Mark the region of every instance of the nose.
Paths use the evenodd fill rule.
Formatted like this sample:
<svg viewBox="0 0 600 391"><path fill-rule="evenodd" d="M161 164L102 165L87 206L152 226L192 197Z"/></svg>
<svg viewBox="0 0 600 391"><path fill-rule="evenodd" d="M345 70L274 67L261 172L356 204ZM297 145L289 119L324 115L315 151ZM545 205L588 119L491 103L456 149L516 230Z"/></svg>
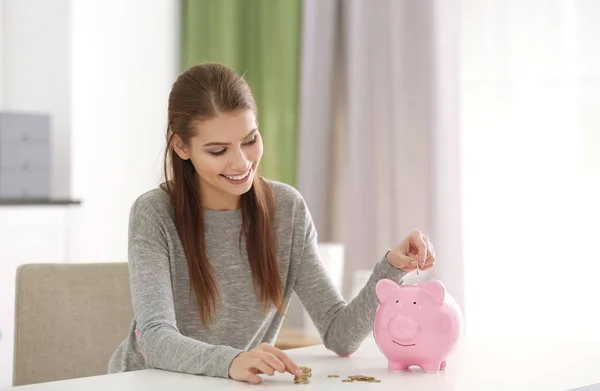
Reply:
<svg viewBox="0 0 600 391"><path fill-rule="evenodd" d="M399 342L410 342L414 340L418 333L418 324L410 318L402 317L397 317L389 323L389 331L393 338Z"/></svg>
<svg viewBox="0 0 600 391"><path fill-rule="evenodd" d="M236 171L240 173L249 167L249 161L246 156L246 155L242 149L236 149L235 153L231 155L233 155L232 160L230 164L231 169Z"/></svg>

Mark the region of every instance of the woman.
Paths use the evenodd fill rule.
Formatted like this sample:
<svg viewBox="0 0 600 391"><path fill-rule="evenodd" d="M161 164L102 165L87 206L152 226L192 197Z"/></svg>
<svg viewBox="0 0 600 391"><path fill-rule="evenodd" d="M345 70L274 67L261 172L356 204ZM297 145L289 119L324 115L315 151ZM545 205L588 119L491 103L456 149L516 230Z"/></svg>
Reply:
<svg viewBox="0 0 600 391"><path fill-rule="evenodd" d="M383 256L375 265L370 279L355 300L346 303L327 275L318 254L317 233L306 205L300 194L291 186L259 177L257 173L263 150L257 119L257 110L250 89L244 79L228 68L218 64L203 64L187 69L175 82L169 97L167 147L165 157L165 184L138 197L131 208L129 232L129 267L134 318L127 337L117 349L109 363L110 373L150 368L228 378L258 384L263 380L258 374L273 375L275 371L298 374L299 368L286 354L272 346L282 323L292 292L297 294L320 332L326 347L342 357L355 351L370 332L378 303L375 293L375 283L384 277L402 283L405 274L415 269L419 260L422 271L433 266L435 259L433 248L427 237L416 231Z"/></svg>

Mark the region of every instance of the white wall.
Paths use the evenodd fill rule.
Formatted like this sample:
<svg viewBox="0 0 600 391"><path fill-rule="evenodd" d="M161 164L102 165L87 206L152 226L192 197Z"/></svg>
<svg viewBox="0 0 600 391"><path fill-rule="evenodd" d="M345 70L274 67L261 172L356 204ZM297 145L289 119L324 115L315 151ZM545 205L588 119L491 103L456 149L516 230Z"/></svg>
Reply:
<svg viewBox="0 0 600 391"><path fill-rule="evenodd" d="M51 190L54 197L65 198L70 196L70 153L71 109L70 84L71 84L69 35L70 15L70 0L1 0L2 8L0 24L2 30L0 71L2 75L0 110L31 111L49 113L52 117L51 129L52 135L51 171L52 175Z"/></svg>
<svg viewBox="0 0 600 391"><path fill-rule="evenodd" d="M127 222L130 205L137 196L158 184L160 177L168 94L178 70L178 2L170 0L89 0L83 1L61 0L1 0L0 79L0 109L49 112L52 116L53 148L52 153L53 197L81 199L82 203L72 255L83 261L126 261Z"/></svg>
<svg viewBox="0 0 600 391"><path fill-rule="evenodd" d="M131 203L142 193L158 185L161 173L168 93L177 74L178 52L178 2L170 0L93 0L72 2L71 48L72 124L71 146L72 154L72 193L74 198L83 200L79 231L74 242L80 246L78 254L81 261L126 261L128 216Z"/></svg>

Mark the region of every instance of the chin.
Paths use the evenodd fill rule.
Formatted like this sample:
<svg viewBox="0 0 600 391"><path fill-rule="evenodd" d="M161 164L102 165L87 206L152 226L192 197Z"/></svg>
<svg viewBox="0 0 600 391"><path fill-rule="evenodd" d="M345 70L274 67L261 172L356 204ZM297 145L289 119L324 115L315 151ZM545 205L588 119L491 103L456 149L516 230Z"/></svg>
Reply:
<svg viewBox="0 0 600 391"><path fill-rule="evenodd" d="M252 183L248 184L250 185L245 186L242 188L234 189L233 192L230 191L232 195L240 196L248 192L249 192L252 187Z"/></svg>

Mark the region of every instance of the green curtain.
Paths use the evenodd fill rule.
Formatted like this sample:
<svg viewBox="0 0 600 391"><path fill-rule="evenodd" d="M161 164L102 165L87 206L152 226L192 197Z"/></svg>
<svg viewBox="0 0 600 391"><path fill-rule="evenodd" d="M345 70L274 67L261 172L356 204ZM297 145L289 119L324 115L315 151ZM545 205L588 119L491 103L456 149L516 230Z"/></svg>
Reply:
<svg viewBox="0 0 600 391"><path fill-rule="evenodd" d="M294 185L296 181L299 90L301 0L182 0L181 7L181 62L182 70L201 62L219 62L232 68L246 78L252 90L257 103L259 127L264 140L264 153L261 165L261 174L268 178Z"/></svg>

